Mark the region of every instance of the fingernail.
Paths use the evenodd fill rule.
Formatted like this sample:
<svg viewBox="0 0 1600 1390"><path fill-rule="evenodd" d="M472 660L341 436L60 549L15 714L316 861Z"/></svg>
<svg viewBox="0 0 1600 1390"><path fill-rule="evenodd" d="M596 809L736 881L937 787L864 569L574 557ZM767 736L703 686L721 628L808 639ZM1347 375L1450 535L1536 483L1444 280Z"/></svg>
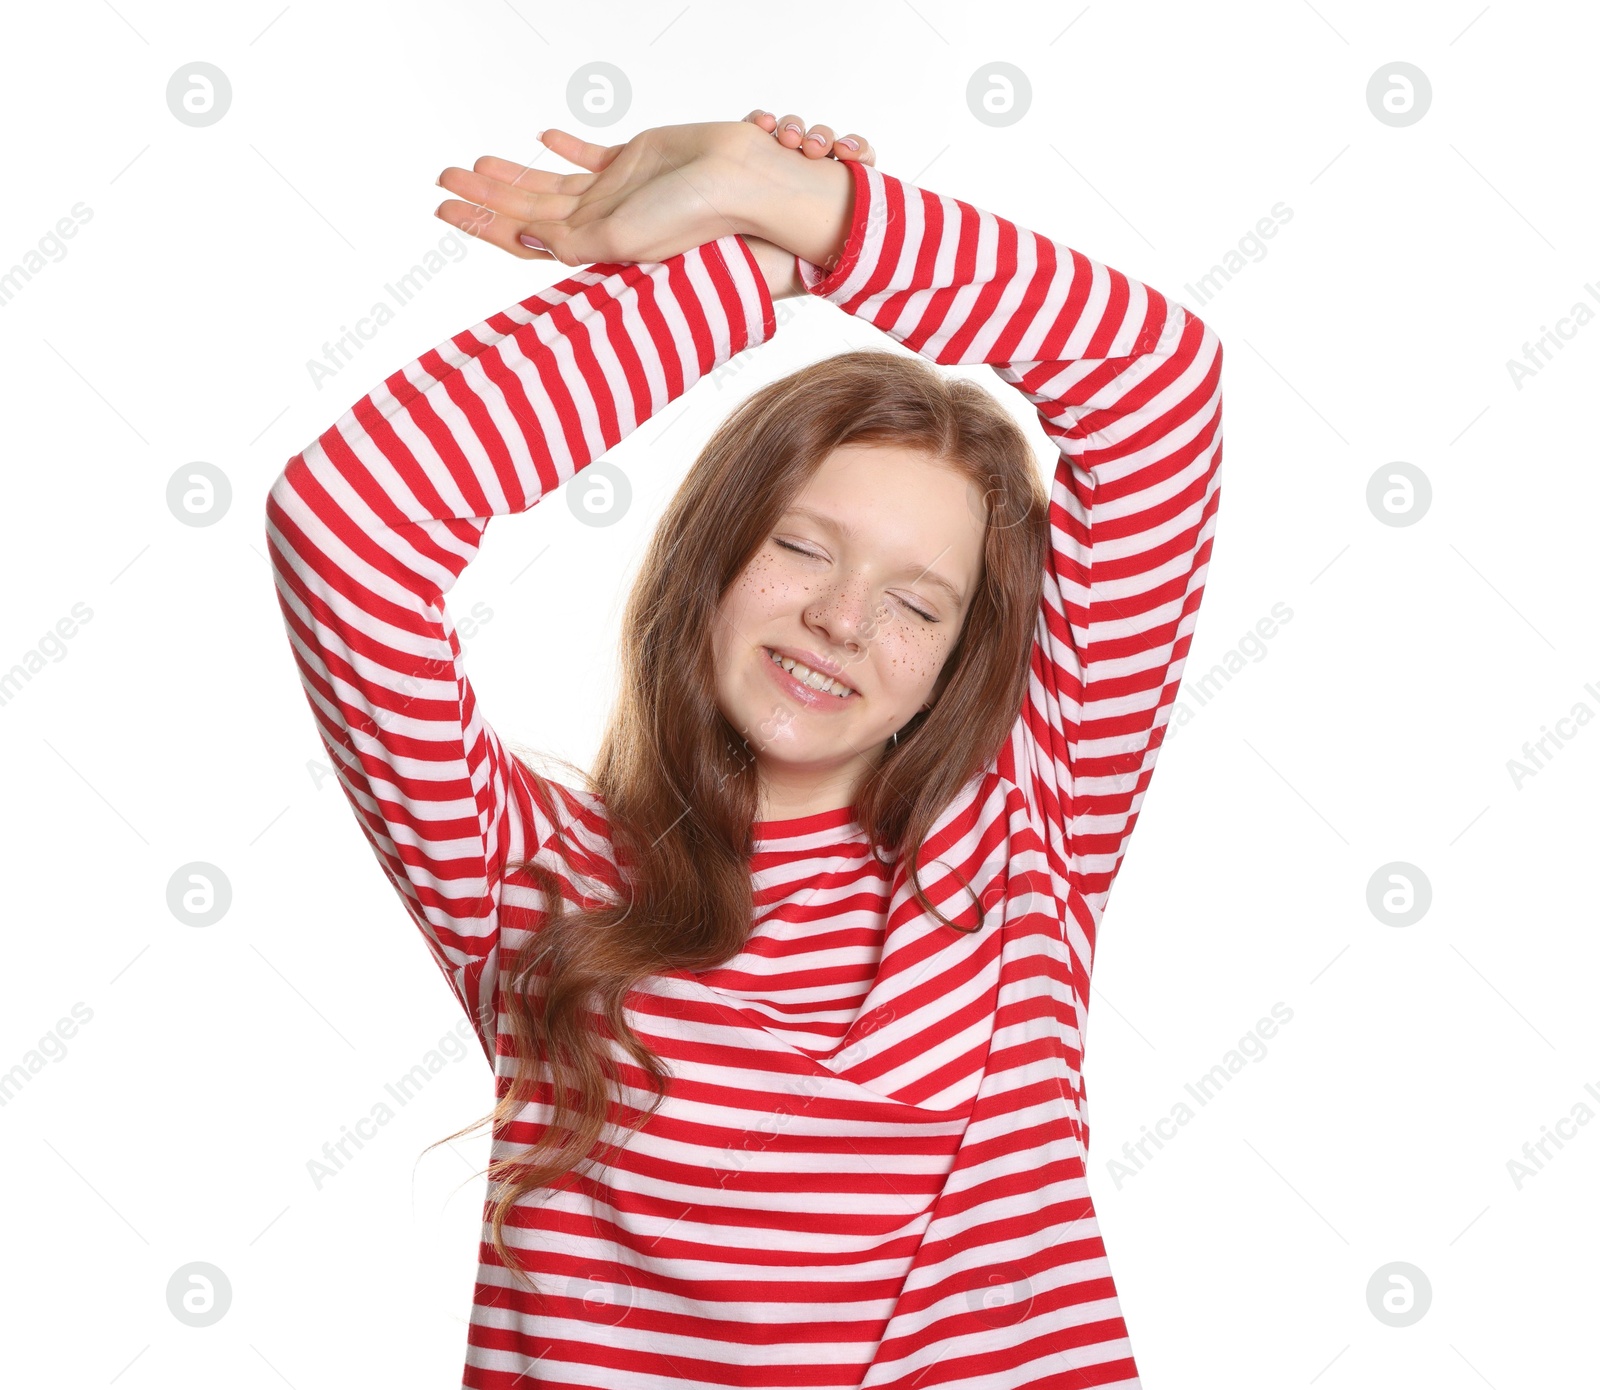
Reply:
<svg viewBox="0 0 1600 1390"><path fill-rule="evenodd" d="M519 234L519 242L530 249L540 251L547 251L548 249L539 239L527 234Z"/></svg>
<svg viewBox="0 0 1600 1390"><path fill-rule="evenodd" d="M540 130L535 135L535 140L542 144L545 130Z"/></svg>
<svg viewBox="0 0 1600 1390"><path fill-rule="evenodd" d="M843 145L854 151L859 150L859 142L850 137L844 137L836 142Z"/></svg>
<svg viewBox="0 0 1600 1390"><path fill-rule="evenodd" d="M815 141L820 144L826 143L824 137L819 134L813 133L805 138L809 141Z"/></svg>
<svg viewBox="0 0 1600 1390"><path fill-rule="evenodd" d="M772 116L773 113L759 108L756 113L757 116Z"/></svg>
<svg viewBox="0 0 1600 1390"><path fill-rule="evenodd" d="M796 123L790 122L785 124L783 128L786 130L792 130L798 134L803 134L802 128Z"/></svg>

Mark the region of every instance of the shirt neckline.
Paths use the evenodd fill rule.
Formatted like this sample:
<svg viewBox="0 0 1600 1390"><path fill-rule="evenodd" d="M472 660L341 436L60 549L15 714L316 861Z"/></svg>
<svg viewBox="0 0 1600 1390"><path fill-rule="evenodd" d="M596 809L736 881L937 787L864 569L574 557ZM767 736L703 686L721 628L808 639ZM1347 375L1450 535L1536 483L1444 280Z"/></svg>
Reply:
<svg viewBox="0 0 1600 1390"><path fill-rule="evenodd" d="M792 839L826 830L846 827L854 821L856 807L852 804L796 817L776 819L757 820L752 823L753 841L758 844L770 843Z"/></svg>

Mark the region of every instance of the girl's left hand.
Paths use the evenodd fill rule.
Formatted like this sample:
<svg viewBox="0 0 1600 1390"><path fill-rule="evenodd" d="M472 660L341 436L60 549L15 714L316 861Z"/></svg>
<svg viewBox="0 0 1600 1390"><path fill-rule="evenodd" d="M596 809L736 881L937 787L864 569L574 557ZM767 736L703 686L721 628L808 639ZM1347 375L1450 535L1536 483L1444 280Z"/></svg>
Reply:
<svg viewBox="0 0 1600 1390"><path fill-rule="evenodd" d="M865 137L852 133L836 139L831 128L825 125L817 125L806 129L798 115L789 114L779 119L769 112L757 108L743 119L772 135L778 143L791 150L797 150L811 158L832 157L839 160L874 165L875 152Z"/></svg>
<svg viewBox="0 0 1600 1390"><path fill-rule="evenodd" d="M797 115L786 115L781 120L765 110L755 109L743 119L771 135L785 148L798 151L813 159L832 157L838 160L874 165L875 153L865 137L852 134L835 139L831 127L819 124L807 131ZM743 238L763 270L771 295L775 300L804 296L807 291L797 272L793 255L761 238L748 234Z"/></svg>

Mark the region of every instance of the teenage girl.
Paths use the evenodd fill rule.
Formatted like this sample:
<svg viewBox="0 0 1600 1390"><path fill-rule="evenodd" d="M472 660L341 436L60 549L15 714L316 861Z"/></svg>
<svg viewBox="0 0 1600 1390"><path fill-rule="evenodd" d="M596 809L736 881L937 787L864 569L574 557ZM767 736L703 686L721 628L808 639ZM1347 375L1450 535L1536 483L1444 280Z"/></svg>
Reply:
<svg viewBox="0 0 1600 1390"><path fill-rule="evenodd" d="M456 335L389 376L284 468L267 498L267 532L281 608L317 727L361 827L477 1031L497 1083L488 1192L463 1387L1138 1387L1137 1371L1086 1182L1089 1129L1081 1060L1096 933L1167 726L1205 582L1218 499L1221 346L1206 324L1153 289L1045 235L877 170L866 141L755 112L745 120L660 127L608 148L550 129L542 142L582 172L562 174L489 158L445 173L441 217L522 258L560 261L571 274ZM593 510L615 494L596 460L697 381L776 332L776 299L822 298L894 341L825 358L753 391L711 435L653 534L621 625L622 687L593 771L552 780L509 751L479 706L445 601L493 517L524 511L568 483ZM1046 485L1034 441L990 391L932 366L985 365L1033 406L1053 459ZM552 652L548 680L572 677Z"/></svg>

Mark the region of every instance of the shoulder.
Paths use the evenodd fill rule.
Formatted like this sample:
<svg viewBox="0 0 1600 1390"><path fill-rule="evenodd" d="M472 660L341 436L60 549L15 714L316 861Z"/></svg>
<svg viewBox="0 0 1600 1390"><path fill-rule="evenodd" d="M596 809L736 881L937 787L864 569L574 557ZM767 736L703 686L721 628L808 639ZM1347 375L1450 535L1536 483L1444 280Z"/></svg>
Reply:
<svg viewBox="0 0 1600 1390"><path fill-rule="evenodd" d="M508 873L530 862L553 870L570 879L590 879L608 882L614 877L615 862L609 818L604 801L588 783L581 769L533 750L508 748L520 830L506 846ZM565 775L557 777L540 764L558 767Z"/></svg>

